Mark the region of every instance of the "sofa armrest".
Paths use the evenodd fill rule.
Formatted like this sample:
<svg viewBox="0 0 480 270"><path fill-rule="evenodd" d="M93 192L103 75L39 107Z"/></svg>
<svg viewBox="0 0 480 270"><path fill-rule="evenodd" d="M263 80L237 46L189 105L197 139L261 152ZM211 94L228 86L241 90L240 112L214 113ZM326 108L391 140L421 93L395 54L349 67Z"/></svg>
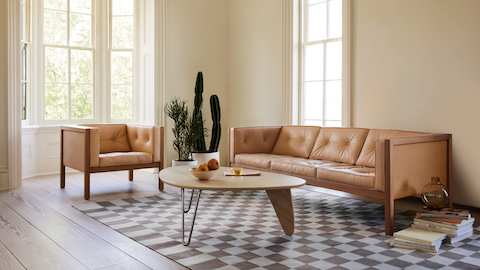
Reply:
<svg viewBox="0 0 480 270"><path fill-rule="evenodd" d="M229 148L230 156L229 154L230 164L235 163L235 155L241 153L271 153L274 147L281 129L281 127L244 127L242 128L231 128L229 134L230 143L229 144Z"/></svg>
<svg viewBox="0 0 480 270"><path fill-rule="evenodd" d="M429 134L420 136L390 139L385 140L384 144L377 151L383 151L383 156L381 153L379 162L384 164L378 164L377 176L379 180L384 179L384 189L387 195L393 200L410 196L419 196L424 186L430 182L432 177L439 177L441 181L447 188L450 192L450 186L452 167L451 155L452 149L452 138L450 134Z"/></svg>
<svg viewBox="0 0 480 270"><path fill-rule="evenodd" d="M137 152L144 152L152 154L153 162L161 162L163 167L164 132L164 128L159 126L151 125L127 124L127 134L130 145L132 151Z"/></svg>
<svg viewBox="0 0 480 270"><path fill-rule="evenodd" d="M61 164L68 167L83 171L88 171L92 167L99 167L100 140L100 136L97 128L93 127L75 125L61 126Z"/></svg>

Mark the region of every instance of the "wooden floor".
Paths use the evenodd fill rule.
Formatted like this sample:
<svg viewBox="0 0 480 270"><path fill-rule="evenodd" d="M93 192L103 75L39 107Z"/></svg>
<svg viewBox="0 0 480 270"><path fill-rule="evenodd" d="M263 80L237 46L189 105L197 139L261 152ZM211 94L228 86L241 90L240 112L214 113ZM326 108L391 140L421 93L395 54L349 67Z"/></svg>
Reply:
<svg viewBox="0 0 480 270"><path fill-rule="evenodd" d="M81 174L67 174L66 189L59 189L59 176L47 176L24 180L21 188L11 192L0 192L0 270L9 269L106 269L160 269L164 270L185 268L81 213L73 208L72 204L83 202L83 178ZM135 172L135 182L128 182L128 171L120 172L93 174L91 181L92 200L110 200L120 198L139 197L157 194L157 175L145 170ZM405 200L396 205L401 208L418 209L419 205L417 200ZM305 185L304 189L343 196L352 196L347 194L313 187ZM165 192L176 192L176 190L167 186Z"/></svg>
<svg viewBox="0 0 480 270"><path fill-rule="evenodd" d="M70 270L79 269L160 269L164 270L185 268L94 220L74 209L71 204L83 201L83 195L82 174L67 174L66 190L59 189L59 176L40 177L23 181L22 187L16 191L0 193L0 270L13 269L66 269ZM155 175L150 172L142 171L135 171L135 179L133 183L128 181L128 172L120 172L96 174L92 175L92 200L106 200L131 197L146 196L156 193L158 186Z"/></svg>

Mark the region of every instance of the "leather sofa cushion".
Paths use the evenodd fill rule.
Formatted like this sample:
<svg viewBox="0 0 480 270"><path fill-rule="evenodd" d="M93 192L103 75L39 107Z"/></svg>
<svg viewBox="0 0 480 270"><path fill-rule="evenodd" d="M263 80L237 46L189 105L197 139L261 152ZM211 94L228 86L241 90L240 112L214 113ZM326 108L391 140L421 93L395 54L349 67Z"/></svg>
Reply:
<svg viewBox="0 0 480 270"><path fill-rule="evenodd" d="M276 158L271 160L271 169L278 172L285 173L293 175L316 178L316 171L317 167L321 167L332 163L328 161L311 160L299 158L287 157L283 157L281 158Z"/></svg>
<svg viewBox="0 0 480 270"><path fill-rule="evenodd" d="M312 149L313 145L318 134L320 129L319 127L297 126L286 126L282 127L277 141L273 150L273 154L290 156L297 157L308 158Z"/></svg>
<svg viewBox="0 0 480 270"><path fill-rule="evenodd" d="M373 189L375 184L375 169L373 168L342 164L332 164L329 166L325 166L317 168L317 178L322 179L363 187Z"/></svg>
<svg viewBox="0 0 480 270"><path fill-rule="evenodd" d="M253 128L242 128L233 130L234 142L234 152L238 154L241 153L271 153L277 140L281 127L255 127Z"/></svg>
<svg viewBox="0 0 480 270"><path fill-rule="evenodd" d="M355 164L360 166L375 167L375 157L376 143L383 140L388 139L394 138L407 137L418 136L427 133L405 131L393 130L387 130L371 129L368 133L368 135L363 146L358 159Z"/></svg>
<svg viewBox="0 0 480 270"><path fill-rule="evenodd" d="M366 138L368 133L368 129L350 128L322 128L310 155L310 159L325 160L351 164L355 164Z"/></svg>
<svg viewBox="0 0 480 270"><path fill-rule="evenodd" d="M131 150L127 135L127 126L123 124L87 124L90 126L98 128L100 137L100 153L121 152L127 152Z"/></svg>
<svg viewBox="0 0 480 270"><path fill-rule="evenodd" d="M235 155L235 164L239 165L243 165L247 167L251 167L263 169L270 169L271 161L273 159L277 157L279 157L278 156L270 154L265 154L259 153L261 154L239 154Z"/></svg>
<svg viewBox="0 0 480 270"><path fill-rule="evenodd" d="M118 166L125 165L145 164L152 163L152 154L143 152L113 152L109 153L99 154L99 161L100 167Z"/></svg>

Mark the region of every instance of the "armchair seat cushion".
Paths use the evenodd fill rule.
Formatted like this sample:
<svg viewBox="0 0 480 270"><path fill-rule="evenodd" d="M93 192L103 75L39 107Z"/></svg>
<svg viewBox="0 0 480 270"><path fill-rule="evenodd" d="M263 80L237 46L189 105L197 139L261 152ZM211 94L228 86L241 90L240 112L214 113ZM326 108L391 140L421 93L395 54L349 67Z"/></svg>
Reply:
<svg viewBox="0 0 480 270"><path fill-rule="evenodd" d="M125 165L147 164L153 162L152 154L144 152L113 152L109 153L99 154L99 163L100 167L120 166Z"/></svg>
<svg viewBox="0 0 480 270"><path fill-rule="evenodd" d="M317 178L322 179L358 186L371 189L375 188L375 168L358 166L338 163L333 163L328 165L317 168Z"/></svg>

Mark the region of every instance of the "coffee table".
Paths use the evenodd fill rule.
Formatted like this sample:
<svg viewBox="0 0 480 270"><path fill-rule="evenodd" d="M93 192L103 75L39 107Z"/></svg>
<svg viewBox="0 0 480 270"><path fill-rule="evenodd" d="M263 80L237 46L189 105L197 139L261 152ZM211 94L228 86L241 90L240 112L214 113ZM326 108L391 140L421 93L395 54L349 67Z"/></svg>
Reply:
<svg viewBox="0 0 480 270"><path fill-rule="evenodd" d="M182 232L182 239L183 245L188 246L191 240L201 194L202 190L228 191L265 190L272 204L283 230L286 235L292 235L294 231L294 217L291 193L291 189L302 186L306 183L303 179L291 176L267 172L263 172L258 176L225 176L223 171L231 169L226 167L222 167L217 170L213 178L206 181L201 181L195 178L191 173L189 167L185 166L172 167L161 170L159 176L164 183L177 187L181 189ZM186 240L185 235L185 215L190 212L195 191L197 193L194 211L189 233ZM192 190L187 209L185 208L185 189Z"/></svg>

